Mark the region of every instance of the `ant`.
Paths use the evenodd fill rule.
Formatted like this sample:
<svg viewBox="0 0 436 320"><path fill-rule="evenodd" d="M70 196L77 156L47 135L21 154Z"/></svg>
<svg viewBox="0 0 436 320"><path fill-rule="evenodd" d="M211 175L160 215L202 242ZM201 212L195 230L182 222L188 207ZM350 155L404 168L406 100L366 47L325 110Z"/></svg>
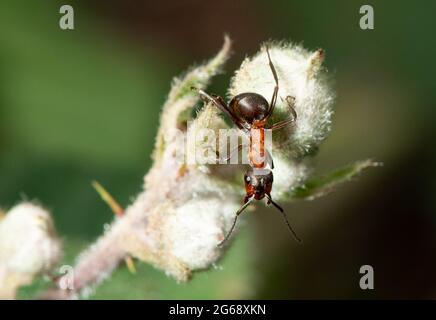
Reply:
<svg viewBox="0 0 436 320"><path fill-rule="evenodd" d="M197 91L202 100L213 103L217 108L226 114L239 129L249 136L249 149L248 153L251 167L247 171L244 176L245 187L246 193L243 206L236 212L234 221L230 230L224 239L217 245L220 247L228 240L234 229L239 215L244 211L253 200L260 200L267 197L267 205L272 204L281 212L289 230L293 235L297 241L301 243L301 241L291 226L282 207L272 200L271 193L273 181L273 174L271 170L274 166L272 158L265 146L265 130L275 130L283 128L295 122L297 115L293 107L294 97L288 96L286 100L291 111L292 117L275 123L269 127L266 127L266 122L273 113L277 99L279 87L278 77L267 46L265 47L267 54L270 68L275 81L275 85L272 97L270 103L261 95L253 92L247 92L239 94L232 98L228 106L224 101L222 97L212 94L210 95L202 90L192 87L193 90ZM243 149L243 145L239 145L234 151ZM265 154L269 159L268 163L265 163ZM255 134L259 138L255 141ZM229 156L232 157L233 150Z"/></svg>

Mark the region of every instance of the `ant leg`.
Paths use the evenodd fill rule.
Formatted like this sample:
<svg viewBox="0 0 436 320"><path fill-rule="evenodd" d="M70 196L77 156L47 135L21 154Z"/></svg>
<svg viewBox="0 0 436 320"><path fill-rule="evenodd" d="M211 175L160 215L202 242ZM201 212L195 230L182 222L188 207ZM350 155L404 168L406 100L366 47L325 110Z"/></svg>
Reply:
<svg viewBox="0 0 436 320"><path fill-rule="evenodd" d="M295 109L294 110L295 102L296 98L293 96L288 95L285 99L290 110L292 114L295 119L297 118L297 115ZM283 99L282 100L283 102Z"/></svg>
<svg viewBox="0 0 436 320"><path fill-rule="evenodd" d="M221 241L218 245L218 247L220 247L228 240L234 229L239 215L243 212L248 205L253 201L254 197L253 196L250 198L245 197L244 202L245 202L243 206L237 211L232 225L230 230L227 234L223 241Z"/></svg>
<svg viewBox="0 0 436 320"><path fill-rule="evenodd" d="M294 123L295 121L295 119L293 118L291 119L287 119L276 123L272 125L270 129L273 130L275 130L283 128L289 125Z"/></svg>
<svg viewBox="0 0 436 320"><path fill-rule="evenodd" d="M288 96L287 95L286 100L287 101L291 114L292 112L292 118L287 119L276 123L272 125L270 129L273 130L281 129L282 128L293 123L297 120L297 114L294 108L293 107L295 99L294 97Z"/></svg>
<svg viewBox="0 0 436 320"><path fill-rule="evenodd" d="M239 129L245 130L247 129L228 107L224 101L220 96L212 95L207 94L206 92L202 90L195 87L191 87L191 89L197 92L200 96L200 98L204 101L213 103L217 108L226 114Z"/></svg>
<svg viewBox="0 0 436 320"><path fill-rule="evenodd" d="M223 163L223 162L227 163L230 160L238 153L242 150L246 148L247 146L243 144L239 144L237 147L232 150L227 158L222 158L217 154L219 162L219 163Z"/></svg>
<svg viewBox="0 0 436 320"><path fill-rule="evenodd" d="M277 99L278 92L279 88L279 85L277 73L275 68L272 62L269 51L268 46L266 46L266 50L269 62L269 65L271 70L276 84L274 90L271 100L269 108L267 114L267 118L272 115L272 114L274 110Z"/></svg>
<svg viewBox="0 0 436 320"><path fill-rule="evenodd" d="M297 235L296 233L291 226L284 211L282 207L280 206L275 202L274 202L269 194L266 194L266 196L268 200L267 204L269 204L271 203L281 212L287 226L289 230L297 241L299 243L303 242L302 241Z"/></svg>

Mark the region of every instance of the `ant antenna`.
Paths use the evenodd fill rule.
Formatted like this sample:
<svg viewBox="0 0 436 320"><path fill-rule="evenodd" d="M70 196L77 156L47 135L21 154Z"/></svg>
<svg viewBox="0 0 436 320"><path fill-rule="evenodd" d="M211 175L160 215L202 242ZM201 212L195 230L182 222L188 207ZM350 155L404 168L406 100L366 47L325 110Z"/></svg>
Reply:
<svg viewBox="0 0 436 320"><path fill-rule="evenodd" d="M221 241L218 245L218 247L222 247L223 244L228 240L234 229L237 221L238 217L252 201L254 198L255 197L251 197L236 213L232 226L230 230L227 234L223 241Z"/></svg>
<svg viewBox="0 0 436 320"><path fill-rule="evenodd" d="M278 80L277 80L278 78L277 73L272 61L271 58L269 50L269 46L267 45L266 44L265 48L269 62L269 65L273 74L274 78L277 84Z"/></svg>
<svg viewBox="0 0 436 320"><path fill-rule="evenodd" d="M275 202L274 202L269 194L266 194L267 200L268 198L268 202L267 204L271 203L281 212L287 226L290 231L298 243L302 243L302 241L297 235L293 228L291 226L283 209Z"/></svg>
<svg viewBox="0 0 436 320"><path fill-rule="evenodd" d="M279 83L277 73L271 58L268 45L265 45L265 49L268 57L269 63L270 68L274 78L275 84L274 91L271 99L270 106L269 114L272 114L277 100L277 96L279 88Z"/></svg>

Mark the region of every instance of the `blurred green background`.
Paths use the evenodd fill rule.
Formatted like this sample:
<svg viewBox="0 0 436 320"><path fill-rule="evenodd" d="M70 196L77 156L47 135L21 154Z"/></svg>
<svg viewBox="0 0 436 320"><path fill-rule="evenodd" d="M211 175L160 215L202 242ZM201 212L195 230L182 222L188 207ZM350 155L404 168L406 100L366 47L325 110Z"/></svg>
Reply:
<svg viewBox="0 0 436 320"><path fill-rule="evenodd" d="M265 209L247 218L234 246L216 269L195 276L191 283L180 285L147 265L139 265L138 275L132 275L123 267L97 290L93 298L135 299L186 298L436 298L435 137L435 69L436 43L434 39L436 3L403 1L238 1L226 0L211 2L197 0L181 1L31 1L2 0L0 4L0 205L9 208L23 199L36 199L53 211L58 230L66 244L68 254L65 261L71 263L74 256L103 231L103 226L113 219L112 214L89 185L96 178L125 206L139 191L148 168L160 111L173 78L194 63L210 58L221 46L224 32L234 39L234 55L226 67L226 73L216 78L211 91L224 94L230 77L245 56L255 53L266 39L287 39L302 43L311 50L322 46L326 51L326 65L336 81L337 100L332 134L321 148L317 162L317 172L321 173L359 159L372 158L384 162L384 167L368 171L358 180L319 200L291 205L286 208L304 241L301 247L292 241L281 221ZM75 31L64 31L59 28L59 7L68 3L75 8ZM375 290L365 292L359 288L359 267L365 264L373 265L375 272ZM359 28L359 7L364 4L372 4L375 12L375 30L364 31ZM21 294L26 299L44 283L38 283Z"/></svg>

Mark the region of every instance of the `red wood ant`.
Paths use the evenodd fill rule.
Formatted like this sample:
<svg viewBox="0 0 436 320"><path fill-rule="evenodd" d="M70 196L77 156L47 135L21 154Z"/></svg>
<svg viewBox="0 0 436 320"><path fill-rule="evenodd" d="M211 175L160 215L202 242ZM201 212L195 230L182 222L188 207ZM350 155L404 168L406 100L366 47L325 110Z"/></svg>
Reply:
<svg viewBox="0 0 436 320"><path fill-rule="evenodd" d="M260 200L267 197L267 205L272 204L281 212L288 228L298 242L301 242L297 235L291 226L283 209L277 203L272 200L271 195L273 180L273 173L268 167L274 168L272 157L266 149L264 140L265 130L275 130L280 129L295 122L297 115L293 107L292 108L294 98L289 96L286 99L292 114L291 118L275 123L269 127L266 127L266 122L273 113L277 100L279 85L277 73L271 59L268 47L266 47L269 65L275 81L275 85L272 97L270 103L260 94L249 92L239 94L232 98L228 106L224 101L222 97L215 95L210 95L205 92L194 87L191 88L197 91L204 101L213 103L216 107L227 115L237 127L249 136L249 149L248 154L251 167L247 171L244 176L245 187L246 193L243 206L236 212L234 221L230 230L224 239L218 246L222 246L229 238L233 231L237 221L238 216L244 211L253 200ZM244 146L240 145L236 148L239 152ZM270 160L265 164L265 154ZM254 134L258 135L258 139L253 139Z"/></svg>

